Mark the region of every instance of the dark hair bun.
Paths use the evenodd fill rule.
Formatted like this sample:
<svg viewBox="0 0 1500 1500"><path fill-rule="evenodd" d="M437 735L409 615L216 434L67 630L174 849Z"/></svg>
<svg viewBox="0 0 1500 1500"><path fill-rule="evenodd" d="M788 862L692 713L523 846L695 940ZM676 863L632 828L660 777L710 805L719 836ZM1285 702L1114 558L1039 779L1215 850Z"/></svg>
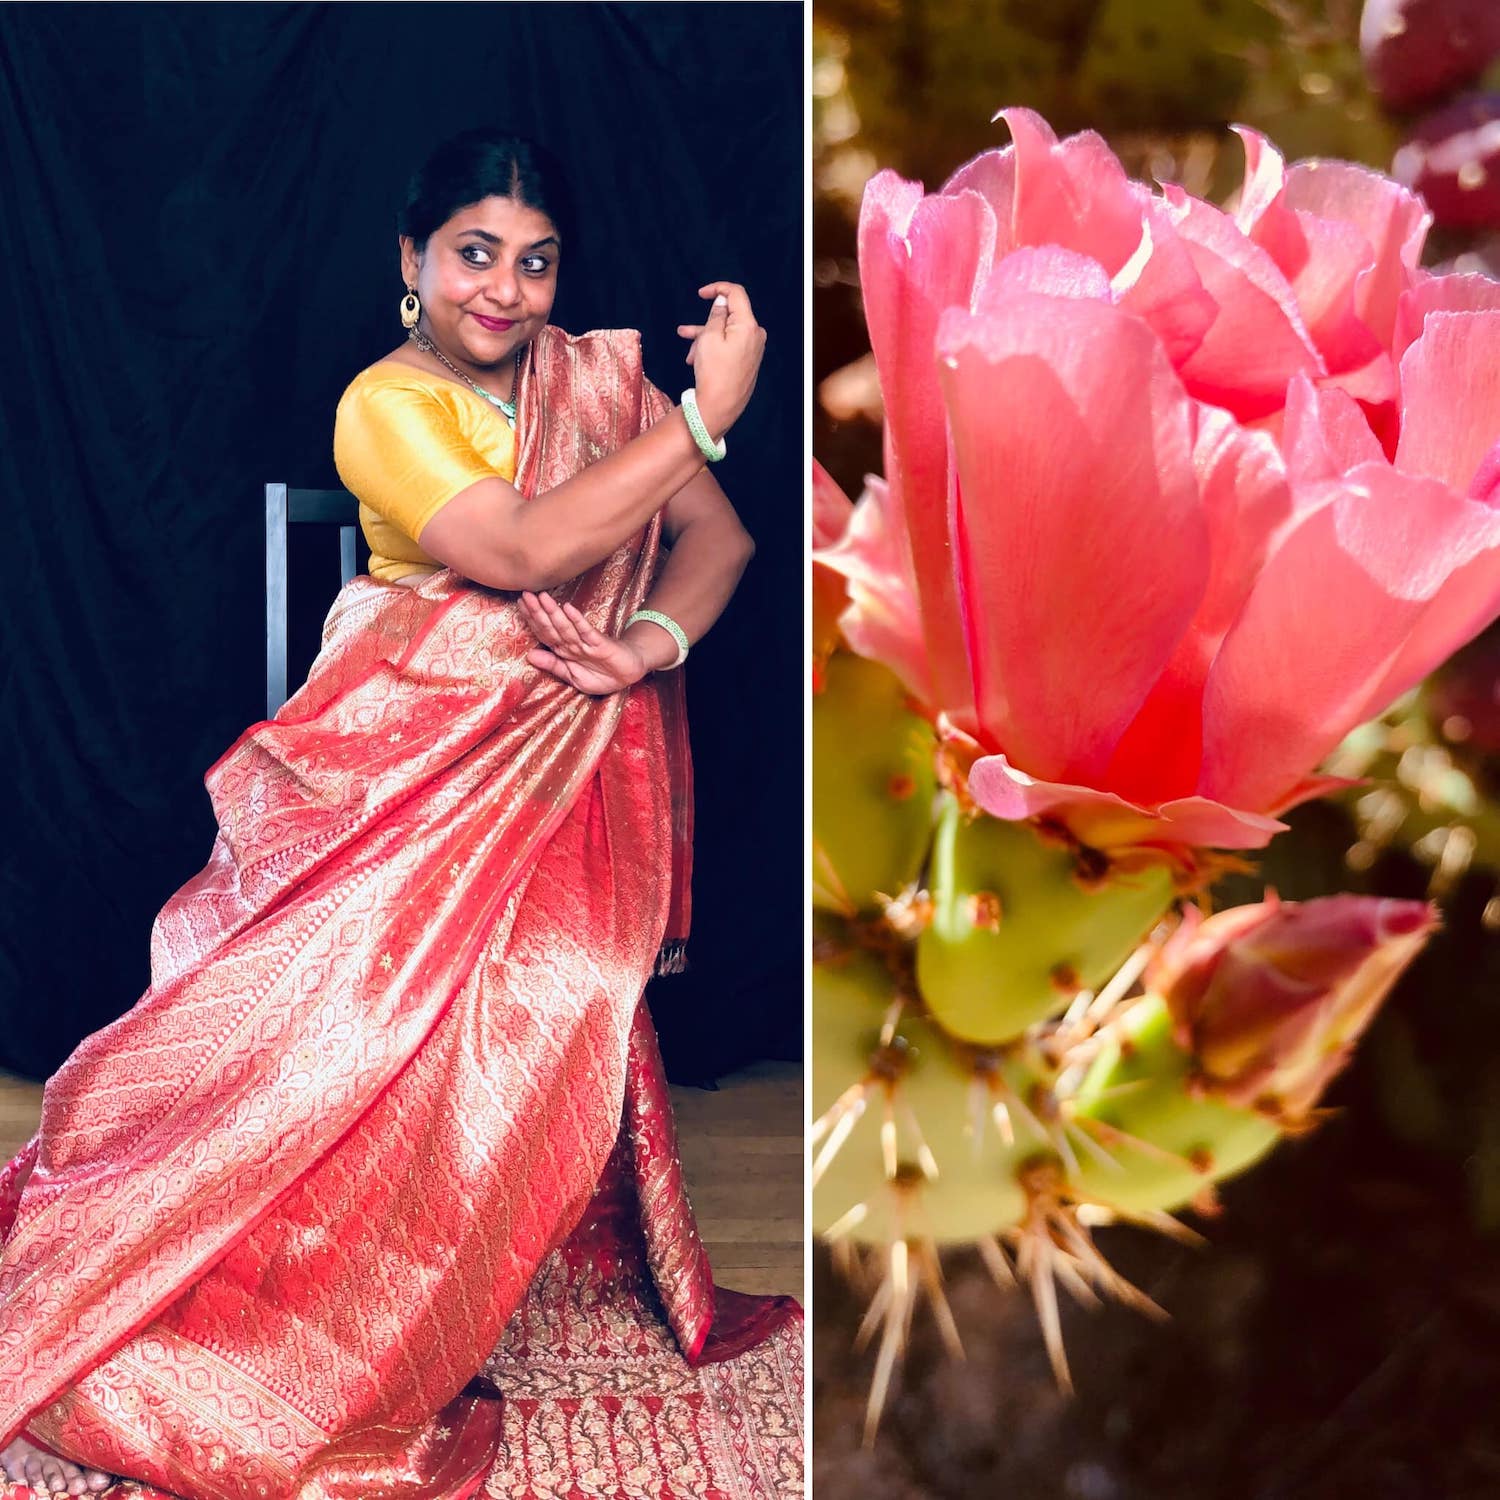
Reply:
<svg viewBox="0 0 1500 1500"><path fill-rule="evenodd" d="M409 181L405 202L397 217L398 234L410 236L421 250L431 233L461 210L490 196L509 198L550 218L565 245L569 241L573 226L565 180L560 166L551 153L534 141L492 127L478 127L450 138L437 146Z"/></svg>

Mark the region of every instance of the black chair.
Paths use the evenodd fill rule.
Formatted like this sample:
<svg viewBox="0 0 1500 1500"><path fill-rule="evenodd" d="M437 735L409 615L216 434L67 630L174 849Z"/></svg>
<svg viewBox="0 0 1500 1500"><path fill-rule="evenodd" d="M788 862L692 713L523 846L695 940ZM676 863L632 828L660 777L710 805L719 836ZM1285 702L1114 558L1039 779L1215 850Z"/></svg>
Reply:
<svg viewBox="0 0 1500 1500"><path fill-rule="evenodd" d="M294 489L279 483L265 484L266 546L266 615L267 717L272 718L287 699L288 623L287 526L302 523L339 527L341 580L345 584L355 575L359 501L346 490Z"/></svg>

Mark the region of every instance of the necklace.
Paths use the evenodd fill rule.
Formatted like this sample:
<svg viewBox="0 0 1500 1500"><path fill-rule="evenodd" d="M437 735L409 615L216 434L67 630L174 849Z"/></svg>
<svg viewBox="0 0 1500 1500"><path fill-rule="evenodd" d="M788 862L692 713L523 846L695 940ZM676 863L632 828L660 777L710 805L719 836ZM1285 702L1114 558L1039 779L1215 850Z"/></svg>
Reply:
<svg viewBox="0 0 1500 1500"><path fill-rule="evenodd" d="M419 350L431 354L476 393L501 411L511 429L515 430L517 423L517 407L515 397L518 392L522 353L522 349L518 348L515 356L513 382L513 399L506 401L480 386L442 354L432 341L413 326L408 338Z"/></svg>

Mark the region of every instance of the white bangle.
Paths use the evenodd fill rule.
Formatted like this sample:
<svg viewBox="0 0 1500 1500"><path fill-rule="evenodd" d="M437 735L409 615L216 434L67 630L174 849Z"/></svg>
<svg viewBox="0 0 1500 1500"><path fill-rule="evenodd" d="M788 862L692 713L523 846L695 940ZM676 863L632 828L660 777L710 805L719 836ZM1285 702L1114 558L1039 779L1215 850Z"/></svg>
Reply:
<svg viewBox="0 0 1500 1500"><path fill-rule="evenodd" d="M686 421L695 442L707 461L711 463L722 460L727 452L727 443L722 437L715 443L702 419L697 403L695 387L682 392L680 399Z"/></svg>
<svg viewBox="0 0 1500 1500"><path fill-rule="evenodd" d="M626 629L638 621L644 620L655 624L664 629L672 636L678 647L678 656L663 670L670 670L680 666L688 656L689 644L686 634L678 624L667 615L659 611L648 609L636 611L626 620Z"/></svg>

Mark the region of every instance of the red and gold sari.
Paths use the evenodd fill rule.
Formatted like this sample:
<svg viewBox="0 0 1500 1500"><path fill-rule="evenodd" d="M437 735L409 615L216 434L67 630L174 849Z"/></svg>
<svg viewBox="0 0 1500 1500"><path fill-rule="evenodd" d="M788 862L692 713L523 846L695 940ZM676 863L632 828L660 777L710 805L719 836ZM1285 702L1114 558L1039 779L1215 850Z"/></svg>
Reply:
<svg viewBox="0 0 1500 1500"><path fill-rule="evenodd" d="M678 674L658 675L629 692L592 699L525 664L532 638L515 599L441 571L408 588L356 577L336 600L309 680L273 720L252 726L206 775L220 829L208 866L169 901L152 930L152 987L129 1013L84 1041L46 1086L39 1134L0 1177L0 1444L21 1434L68 1457L194 1500L369 1500L377 1494L457 1500L476 1493L497 1456L502 1408L480 1373L545 1260L555 1276L643 1257L682 1351L693 1362L733 1355L796 1314L795 1303L716 1298L677 1170L659 1060L640 995L647 976L674 958L686 929L690 788ZM518 487L535 495L626 442L661 414L632 334L569 336L547 329L522 376ZM615 634L648 594L660 547L660 516L564 592L599 629Z"/></svg>

